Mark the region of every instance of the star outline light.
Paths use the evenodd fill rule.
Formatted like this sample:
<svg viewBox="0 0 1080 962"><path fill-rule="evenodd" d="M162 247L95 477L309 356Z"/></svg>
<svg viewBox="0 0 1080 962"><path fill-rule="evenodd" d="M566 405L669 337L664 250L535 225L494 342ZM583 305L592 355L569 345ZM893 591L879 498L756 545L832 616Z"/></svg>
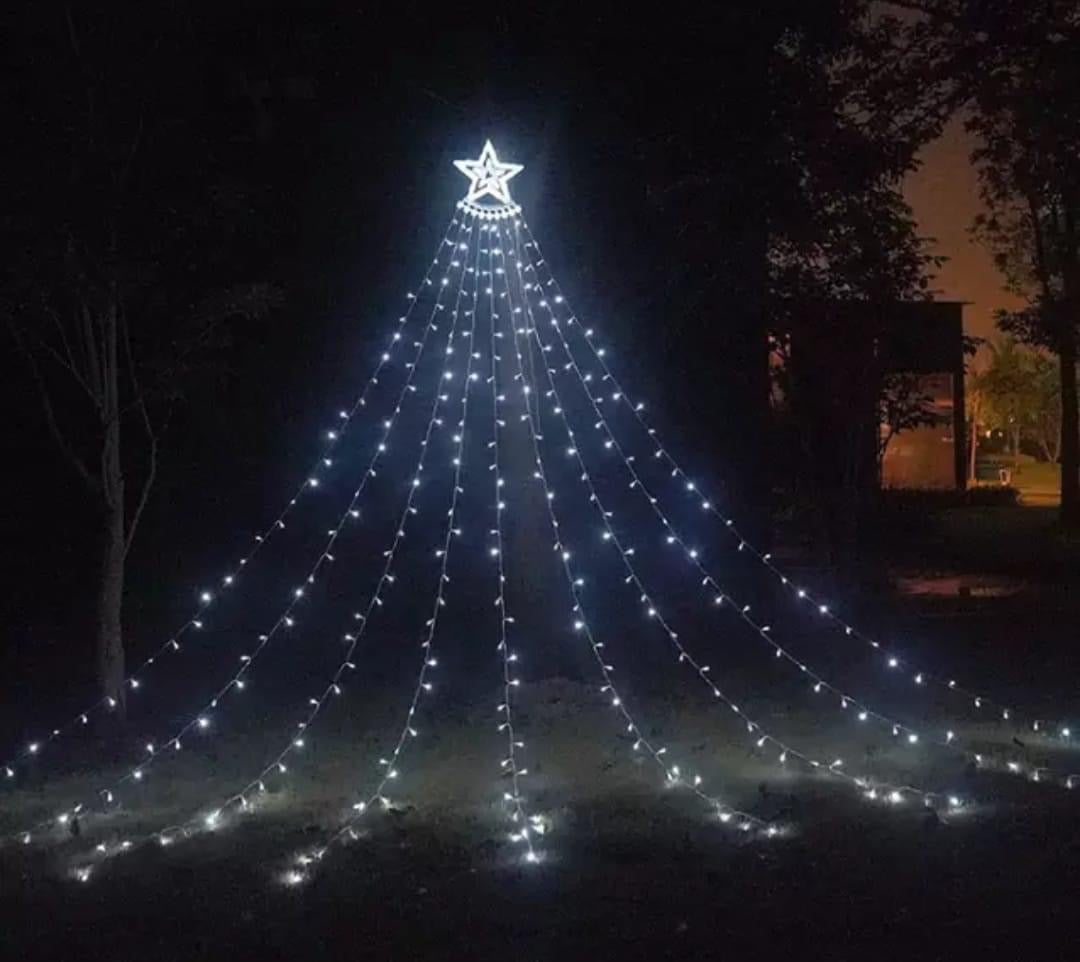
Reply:
<svg viewBox="0 0 1080 962"><path fill-rule="evenodd" d="M480 212L513 212L520 210L510 196L508 181L524 169L524 165L499 161L493 143L488 138L485 142L479 158L475 160L454 160L454 166L470 180L468 193L461 203ZM496 204L485 205L480 202L489 197L493 198Z"/></svg>

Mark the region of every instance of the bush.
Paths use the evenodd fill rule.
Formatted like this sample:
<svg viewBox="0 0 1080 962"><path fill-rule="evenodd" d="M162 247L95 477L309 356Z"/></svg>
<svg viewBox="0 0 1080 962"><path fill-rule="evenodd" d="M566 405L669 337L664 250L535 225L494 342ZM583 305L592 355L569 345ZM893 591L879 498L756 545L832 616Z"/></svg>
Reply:
<svg viewBox="0 0 1080 962"><path fill-rule="evenodd" d="M1014 506L1018 504L1020 495L1019 489L1012 485L983 485L973 487L958 493L964 495L961 505L976 507L1001 507Z"/></svg>
<svg viewBox="0 0 1080 962"><path fill-rule="evenodd" d="M1015 506L1019 500L1019 489L1010 485L979 485L963 490L910 490L888 489L882 491L882 506L885 511L905 514L911 512L926 514L961 507L1004 507Z"/></svg>

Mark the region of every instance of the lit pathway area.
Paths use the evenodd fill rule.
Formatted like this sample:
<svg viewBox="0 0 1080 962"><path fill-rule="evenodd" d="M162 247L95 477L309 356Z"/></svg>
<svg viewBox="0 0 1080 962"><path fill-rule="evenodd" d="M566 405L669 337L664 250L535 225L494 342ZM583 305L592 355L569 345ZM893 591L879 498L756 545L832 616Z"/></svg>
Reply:
<svg viewBox="0 0 1080 962"><path fill-rule="evenodd" d="M1021 465L1019 472L1014 475L1014 483L1020 492L1021 503L1025 505L1044 507L1057 507L1060 503L1060 466L1039 462Z"/></svg>
<svg viewBox="0 0 1080 962"><path fill-rule="evenodd" d="M1008 471L1011 485L1018 490L1021 504L1034 507L1057 507L1060 503L1060 467L1056 464L1037 460L1027 455L1020 455L1019 464L1015 464L1011 456L1000 455L986 460L980 457L978 472L979 479L995 475L999 468Z"/></svg>

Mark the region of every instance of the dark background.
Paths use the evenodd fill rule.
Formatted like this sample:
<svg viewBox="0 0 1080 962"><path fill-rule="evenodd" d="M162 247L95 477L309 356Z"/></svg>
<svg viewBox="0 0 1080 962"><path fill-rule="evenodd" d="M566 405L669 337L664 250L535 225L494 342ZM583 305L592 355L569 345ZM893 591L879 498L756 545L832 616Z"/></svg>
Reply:
<svg viewBox="0 0 1080 962"><path fill-rule="evenodd" d="M129 564L125 637L131 665L158 646L281 508L321 449L320 436L355 398L466 186L451 160L476 156L488 136L504 159L526 164L511 189L574 305L601 330L620 378L649 401L652 419L679 458L750 522L768 506L759 384L767 224L798 205L784 162L832 135L812 83L767 69L786 24L826 47L857 3L770 0L691 7L545 3L538 10L465 5L313 3L35 3L2 19L11 100L0 208L12 240L3 285L23 305L69 224L88 236L111 219L123 226L125 256L153 279L135 320L141 336L166 343L191 301L225 283L270 283L281 300L267 316L230 324L230 341L184 389L165 438L161 473ZM89 956L175 957L260 950L260 957L431 952L487 958L536 943L568 957L619 938L626 958L709 957L736 947L747 957L822 946L889 958L986 957L1021 936L1031 958L1067 916L1077 853L1071 795L1001 776L990 794L1002 817L952 829L878 810L852 820L857 796L834 810L836 796L810 783L805 835L774 849L700 833L700 814L667 822L650 790L631 785L643 809L590 802L569 822L553 877L475 873L473 849L408 821L380 820L381 834L306 899L285 902L264 888L266 864L311 842L309 810L260 838L209 835L174 863L124 861L86 889L17 870L8 929L30 958L76 944ZM94 532L87 494L51 445L25 365L7 341L0 357L2 431L0 641L4 727L16 747L87 702L92 683ZM245 690L215 712L212 731L147 782L156 791L204 795L277 745L341 658L340 627L370 591L417 449L396 442L363 519L300 611L292 642L271 647ZM125 765L204 707L207 690L273 621L352 487L378 429L363 419L352 430L326 483L305 501L238 591L215 605L200 643L148 675L116 759ZM1041 717L1058 718L1076 672L1071 610L1058 595L960 614L871 602L855 621L917 663L1023 698ZM331 790L384 751L417 667L415 639L430 602L436 520L421 518L400 578L366 647L362 673L294 765ZM491 563L485 555L491 492L471 479L463 513L463 563L441 633L436 696L422 714L420 747L455 763L446 731L492 736L490 696L465 711L450 693L498 687ZM701 613L697 584L649 536L651 520L612 469L603 480L646 578L742 693L750 704L797 724L810 696L797 672L787 672L724 612ZM600 566L599 528L563 459L552 470L588 581L594 624L635 697L650 687L679 717L695 699L662 639L648 639L616 563ZM766 604L777 638L890 713L933 713L908 682L830 642L800 607ZM761 586L757 570L674 493L671 520L699 539L709 566L741 593ZM19 777L35 805L53 805L37 786L63 766L66 738ZM587 742L605 746L604 781L619 747L575 711L568 760ZM857 180L858 154L832 142L817 169ZM115 208L108 175L136 142L130 188ZM1036 817L1009 802L1027 789L1057 801ZM425 485L419 509L441 521L443 485ZM524 690L533 690L535 635L522 638ZM779 805L754 778L741 785L752 805ZM549 606L552 630L568 623L562 594ZM402 378L400 366L379 387L383 409ZM399 435L415 443L422 414L411 412ZM751 762L742 727L727 745ZM496 848L483 821L476 852ZM589 423L579 398L574 422Z"/></svg>
<svg viewBox="0 0 1080 962"><path fill-rule="evenodd" d="M769 113L752 55L791 6L775 3L767 15L739 7L714 9L698 18L628 17L624 9L553 4L509 21L496 11L409 4L106 4L93 10L46 3L6 17L13 111L7 192L17 220L41 216L41 228L101 215L86 118L91 113L120 145L135 137L132 238L170 229L169 207L198 202L222 184L233 190L234 203L211 213L212 252L185 240L154 255L168 294L134 323L167 329L170 313L206 278L271 282L284 298L268 318L238 324L213 376L184 391L166 437L160 478L129 564L127 627L132 654L147 652L278 508L317 452L317 434L368 377L387 318L395 317L402 292L416 282L464 185L450 160L474 154L489 136L504 157L526 163L513 191L577 307L614 336L621 370L688 452L739 418L707 416L731 400L720 377L696 378L714 369L739 380L738 351L722 350L737 281L753 274L739 246L759 244L760 221L752 216L763 118ZM52 665L75 687L89 681L92 558L87 498L52 447L24 363L8 348L1 363L5 410L2 541L11 566L0 596L1 656L7 677L21 678ZM657 202L655 193L700 164L719 182L717 208L680 222ZM28 242L12 261L20 271L33 272L34 244Z"/></svg>

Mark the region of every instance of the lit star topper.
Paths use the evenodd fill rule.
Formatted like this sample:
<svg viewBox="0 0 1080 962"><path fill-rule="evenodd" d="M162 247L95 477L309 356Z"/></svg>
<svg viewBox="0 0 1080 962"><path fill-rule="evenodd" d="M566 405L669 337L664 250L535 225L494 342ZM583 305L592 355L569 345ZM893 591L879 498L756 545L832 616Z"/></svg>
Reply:
<svg viewBox="0 0 1080 962"><path fill-rule="evenodd" d="M508 181L523 169L523 165L500 162L489 139L485 144L480 156L477 160L455 160L454 165L470 179L470 188L463 202L467 205L475 205L486 197L492 197L499 205L516 210L516 206L510 197Z"/></svg>

